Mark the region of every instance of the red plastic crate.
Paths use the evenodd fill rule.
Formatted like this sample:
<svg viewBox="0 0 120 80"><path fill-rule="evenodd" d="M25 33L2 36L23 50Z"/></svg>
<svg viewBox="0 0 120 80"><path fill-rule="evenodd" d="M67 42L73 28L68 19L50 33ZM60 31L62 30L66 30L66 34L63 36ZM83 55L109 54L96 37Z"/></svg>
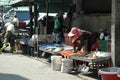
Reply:
<svg viewBox="0 0 120 80"><path fill-rule="evenodd" d="M19 27L24 28L26 27L26 22L19 22Z"/></svg>

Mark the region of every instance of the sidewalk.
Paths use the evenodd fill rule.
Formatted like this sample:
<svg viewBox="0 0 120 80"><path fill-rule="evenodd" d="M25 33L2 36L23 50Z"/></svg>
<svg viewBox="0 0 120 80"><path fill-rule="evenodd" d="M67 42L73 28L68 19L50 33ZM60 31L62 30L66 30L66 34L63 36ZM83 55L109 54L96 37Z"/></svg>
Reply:
<svg viewBox="0 0 120 80"><path fill-rule="evenodd" d="M78 74L80 75L75 75L71 74L63 73L59 71L55 71L51 69L51 67L49 63L47 65L44 59L39 59L41 58L27 56L17 53L4 53L0 54L0 80L98 80L96 79L82 75Z"/></svg>

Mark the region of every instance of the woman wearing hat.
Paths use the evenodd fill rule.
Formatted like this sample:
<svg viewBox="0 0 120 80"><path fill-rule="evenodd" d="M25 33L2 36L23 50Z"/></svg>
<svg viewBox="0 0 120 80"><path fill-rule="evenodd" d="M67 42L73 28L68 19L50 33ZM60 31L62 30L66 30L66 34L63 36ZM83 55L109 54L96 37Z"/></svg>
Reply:
<svg viewBox="0 0 120 80"><path fill-rule="evenodd" d="M68 34L68 35L71 39L73 46L73 52L76 52L82 50L82 51L86 50L86 47L84 43L84 37L87 37L83 34L87 34L85 33L90 34L92 33L84 30L82 30L76 27L73 27L69 33ZM83 50L83 48L84 48L84 49Z"/></svg>

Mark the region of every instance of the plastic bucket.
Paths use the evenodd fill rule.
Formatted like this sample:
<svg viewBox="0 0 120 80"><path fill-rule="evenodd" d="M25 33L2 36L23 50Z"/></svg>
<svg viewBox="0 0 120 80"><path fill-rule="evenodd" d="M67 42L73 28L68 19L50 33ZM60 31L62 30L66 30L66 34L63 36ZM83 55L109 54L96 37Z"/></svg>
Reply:
<svg viewBox="0 0 120 80"><path fill-rule="evenodd" d="M61 72L66 73L70 73L73 68L73 60L72 59L68 59L64 58L65 59L62 59Z"/></svg>
<svg viewBox="0 0 120 80"><path fill-rule="evenodd" d="M103 68L99 70L99 73L101 75L101 78L102 80L120 80L120 77L118 77L118 71L120 71L120 68L116 67ZM120 72L119 73L120 73Z"/></svg>
<svg viewBox="0 0 120 80"><path fill-rule="evenodd" d="M61 70L61 64L62 56L51 56L51 66L52 70L59 71Z"/></svg>

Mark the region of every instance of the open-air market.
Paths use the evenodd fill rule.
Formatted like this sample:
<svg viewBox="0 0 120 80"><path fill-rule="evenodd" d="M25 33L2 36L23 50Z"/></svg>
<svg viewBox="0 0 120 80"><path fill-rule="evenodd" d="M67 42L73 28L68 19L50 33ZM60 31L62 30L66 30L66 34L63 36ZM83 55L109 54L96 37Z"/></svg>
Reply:
<svg viewBox="0 0 120 80"><path fill-rule="evenodd" d="M120 4L119 0L0 0L0 80L120 80L120 39L119 35L120 31Z"/></svg>

